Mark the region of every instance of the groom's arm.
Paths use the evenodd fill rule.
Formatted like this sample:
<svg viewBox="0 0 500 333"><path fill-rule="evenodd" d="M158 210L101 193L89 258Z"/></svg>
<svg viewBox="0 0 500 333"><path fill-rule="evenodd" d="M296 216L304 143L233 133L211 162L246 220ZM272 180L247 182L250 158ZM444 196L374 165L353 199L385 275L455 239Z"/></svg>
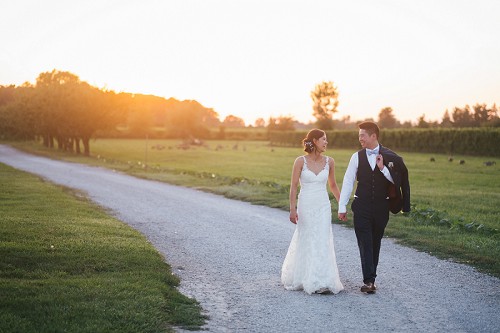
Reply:
<svg viewBox="0 0 500 333"><path fill-rule="evenodd" d="M345 221L347 212L347 206L353 189L358 167L358 154L357 152L352 155L343 180L339 203L338 211L338 215L339 219Z"/></svg>

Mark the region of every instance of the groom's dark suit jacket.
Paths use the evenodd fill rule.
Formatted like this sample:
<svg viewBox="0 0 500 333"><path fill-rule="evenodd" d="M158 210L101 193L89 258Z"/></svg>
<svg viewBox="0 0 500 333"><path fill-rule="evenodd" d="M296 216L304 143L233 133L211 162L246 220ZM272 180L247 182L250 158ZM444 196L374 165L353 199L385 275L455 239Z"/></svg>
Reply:
<svg viewBox="0 0 500 333"><path fill-rule="evenodd" d="M410 187L409 183L408 170L401 157L391 150L380 145L379 153L383 156L384 164L389 170L394 181L395 189L395 196L390 199L390 211L395 214L399 213L401 211L406 212L410 212Z"/></svg>

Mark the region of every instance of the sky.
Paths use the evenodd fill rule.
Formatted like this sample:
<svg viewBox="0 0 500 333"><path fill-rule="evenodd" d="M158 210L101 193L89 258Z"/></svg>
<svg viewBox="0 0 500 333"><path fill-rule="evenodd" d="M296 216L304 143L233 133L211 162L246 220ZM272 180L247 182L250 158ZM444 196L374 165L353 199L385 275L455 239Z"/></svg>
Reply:
<svg viewBox="0 0 500 333"><path fill-rule="evenodd" d="M426 120L440 120L447 109L480 103L500 105L500 0L301 0L83 0L79 1L57 0L1 0L0 21L0 85L34 83L40 73L54 70L69 71L92 85L120 92L151 94L168 98L195 100L219 113L221 119L230 114L243 118L248 125L260 118L291 116L302 122L313 121L311 91L321 81L332 81L339 91L339 104L335 119L351 116L351 120L377 119L381 108L390 107L399 121L415 121L424 114Z"/></svg>

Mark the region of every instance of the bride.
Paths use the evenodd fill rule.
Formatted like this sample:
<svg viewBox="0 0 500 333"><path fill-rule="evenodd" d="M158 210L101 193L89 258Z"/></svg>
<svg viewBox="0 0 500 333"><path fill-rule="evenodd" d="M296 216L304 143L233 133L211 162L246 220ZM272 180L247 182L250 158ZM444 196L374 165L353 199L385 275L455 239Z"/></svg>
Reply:
<svg viewBox="0 0 500 333"><path fill-rule="evenodd" d="M290 221L297 225L282 267L281 280L286 290L304 290L307 294L318 293L337 293L344 289L339 276L334 247L331 219L331 206L326 186L328 181L331 191L338 203L340 194L335 179L333 159L323 155L327 147L327 139L324 131L317 129L312 129L303 140L304 150L307 154L299 157L295 160L292 172L290 194ZM297 204L297 190L300 180L300 191Z"/></svg>

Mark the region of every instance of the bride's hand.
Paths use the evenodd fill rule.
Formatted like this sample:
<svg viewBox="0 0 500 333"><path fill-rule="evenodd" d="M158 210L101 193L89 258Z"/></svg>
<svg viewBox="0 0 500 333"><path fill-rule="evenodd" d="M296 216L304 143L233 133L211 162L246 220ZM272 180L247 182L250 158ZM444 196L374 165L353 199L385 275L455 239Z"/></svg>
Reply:
<svg viewBox="0 0 500 333"><path fill-rule="evenodd" d="M338 219L341 221L345 221L343 222L347 221L347 213L338 213Z"/></svg>
<svg viewBox="0 0 500 333"><path fill-rule="evenodd" d="M294 210L290 212L290 222L294 223L295 225L298 221L298 215L296 211Z"/></svg>

